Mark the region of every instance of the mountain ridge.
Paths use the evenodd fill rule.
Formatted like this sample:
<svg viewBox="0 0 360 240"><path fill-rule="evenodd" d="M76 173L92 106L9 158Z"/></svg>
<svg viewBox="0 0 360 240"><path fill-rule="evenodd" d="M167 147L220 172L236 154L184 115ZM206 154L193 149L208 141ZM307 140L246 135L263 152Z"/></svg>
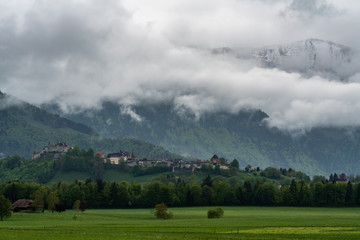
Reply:
<svg viewBox="0 0 360 240"><path fill-rule="evenodd" d="M216 48L211 51L214 54L218 54L229 55L241 59L255 59L260 67L269 68L277 68L287 72L297 72L307 77L319 76L327 78L332 78L344 81L356 72L356 67L353 63L355 58L357 58L357 51L347 46L330 41L313 38L309 38L307 39L286 44L274 45L250 49L241 49L239 50L228 47Z"/></svg>

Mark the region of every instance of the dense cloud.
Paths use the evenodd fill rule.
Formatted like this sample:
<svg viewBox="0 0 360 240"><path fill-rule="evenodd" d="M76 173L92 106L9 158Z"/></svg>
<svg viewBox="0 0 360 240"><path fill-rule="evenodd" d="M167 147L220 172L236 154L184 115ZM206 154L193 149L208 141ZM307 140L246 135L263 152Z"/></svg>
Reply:
<svg viewBox="0 0 360 240"><path fill-rule="evenodd" d="M291 11L296 12L300 14L306 14L302 17L317 16L322 16L324 15L329 16L333 16L340 13L340 10L336 9L332 4L328 3L328 1L324 0L293 0L289 6L288 10Z"/></svg>
<svg viewBox="0 0 360 240"><path fill-rule="evenodd" d="M130 109L132 105L173 101L179 110L184 106L192 110L200 117L203 112L225 110L233 112L246 108L259 108L271 115L268 124L290 130L305 129L317 126L352 126L360 124L360 74L354 74L346 83L319 77L305 78L299 74L273 69L260 68L253 60L233 58L225 55L213 55L209 49L224 46L242 49L291 42L312 37L335 41L359 50L359 32L352 29L359 25L360 4L355 1L313 1L285 0L269 1L231 0L226 2L218 0L196 1L152 1L151 7L146 0L109 1L58 1L54 2L35 0L24 3L20 1L0 1L0 90L35 104L40 104L53 101L60 104L64 111L78 111L85 108L100 108L103 101L112 100L123 104L122 112L138 120L143 119ZM311 16L311 21L303 19L307 15Z"/></svg>

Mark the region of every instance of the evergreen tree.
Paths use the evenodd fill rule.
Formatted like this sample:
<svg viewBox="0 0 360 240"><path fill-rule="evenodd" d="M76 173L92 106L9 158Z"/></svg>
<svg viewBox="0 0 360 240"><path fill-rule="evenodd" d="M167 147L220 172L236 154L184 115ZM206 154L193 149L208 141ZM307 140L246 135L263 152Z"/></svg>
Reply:
<svg viewBox="0 0 360 240"><path fill-rule="evenodd" d="M202 200L202 204L205 205L211 205L212 203L213 197L213 193L211 187L207 186L209 185L204 185L202 188L201 196Z"/></svg>
<svg viewBox="0 0 360 240"><path fill-rule="evenodd" d="M0 218L2 222L4 218L7 218L11 216L11 203L8 199L3 196L5 195L0 195Z"/></svg>
<svg viewBox="0 0 360 240"><path fill-rule="evenodd" d="M356 190L355 203L358 205L360 205L360 183L358 183L357 186Z"/></svg>
<svg viewBox="0 0 360 240"><path fill-rule="evenodd" d="M245 204L244 192L242 186L241 188L240 184L238 184L235 186L235 190L236 204L242 205Z"/></svg>
<svg viewBox="0 0 360 240"><path fill-rule="evenodd" d="M295 180L293 179L291 182L289 190L289 195L290 199L289 200L289 204L292 206L296 206L298 202L298 198L297 194L298 194L297 188L297 184Z"/></svg>
<svg viewBox="0 0 360 240"><path fill-rule="evenodd" d="M347 184L346 191L345 200L345 204L348 205L352 205L353 203L353 190L352 183L349 181Z"/></svg>
<svg viewBox="0 0 360 240"><path fill-rule="evenodd" d="M237 170L239 169L239 163L237 159L235 159L230 163L229 167L230 165L230 168Z"/></svg>
<svg viewBox="0 0 360 240"><path fill-rule="evenodd" d="M252 186L250 182L249 181L245 181L244 183L244 187L245 191L244 193L245 197L244 195L245 204L250 204L251 202L252 194L253 190L252 192Z"/></svg>
<svg viewBox="0 0 360 240"><path fill-rule="evenodd" d="M212 184L213 182L209 174L203 181L201 185L201 187L205 186L206 185L210 187L212 187Z"/></svg>

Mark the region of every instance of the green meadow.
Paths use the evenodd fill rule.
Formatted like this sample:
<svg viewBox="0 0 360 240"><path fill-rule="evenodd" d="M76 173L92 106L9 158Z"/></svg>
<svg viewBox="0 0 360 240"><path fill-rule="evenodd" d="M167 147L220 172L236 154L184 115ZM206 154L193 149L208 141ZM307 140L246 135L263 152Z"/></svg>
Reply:
<svg viewBox="0 0 360 240"><path fill-rule="evenodd" d="M71 210L61 213L14 213L11 217L0 223L0 239L18 240L65 239L72 239L76 240L87 239L101 240L110 239L178 239L184 240L189 239L360 239L360 208L300 208L278 207L224 207L224 217L219 219L207 219L206 214L211 207L194 207L190 208L170 208L174 215L174 219L166 220L156 220L153 214L153 209L117 209L87 210L83 213L78 213Z"/></svg>

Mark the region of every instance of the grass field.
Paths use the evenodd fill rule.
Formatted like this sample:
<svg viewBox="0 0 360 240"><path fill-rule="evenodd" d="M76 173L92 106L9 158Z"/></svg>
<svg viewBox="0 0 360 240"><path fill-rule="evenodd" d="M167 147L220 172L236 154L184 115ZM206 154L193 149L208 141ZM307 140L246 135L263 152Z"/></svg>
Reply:
<svg viewBox="0 0 360 240"><path fill-rule="evenodd" d="M190 239L360 239L360 208L299 208L277 207L224 207L224 217L220 219L206 219L206 213L211 207L195 207L193 208L174 208L170 209L174 214L174 218L169 220L157 220L153 215L153 209L101 210L88 210L83 213L76 213L69 210L63 213L14 213L12 217L0 223L0 240L35 239L39 240L60 239L95 239L100 240L109 239L179 239L183 240Z"/></svg>

